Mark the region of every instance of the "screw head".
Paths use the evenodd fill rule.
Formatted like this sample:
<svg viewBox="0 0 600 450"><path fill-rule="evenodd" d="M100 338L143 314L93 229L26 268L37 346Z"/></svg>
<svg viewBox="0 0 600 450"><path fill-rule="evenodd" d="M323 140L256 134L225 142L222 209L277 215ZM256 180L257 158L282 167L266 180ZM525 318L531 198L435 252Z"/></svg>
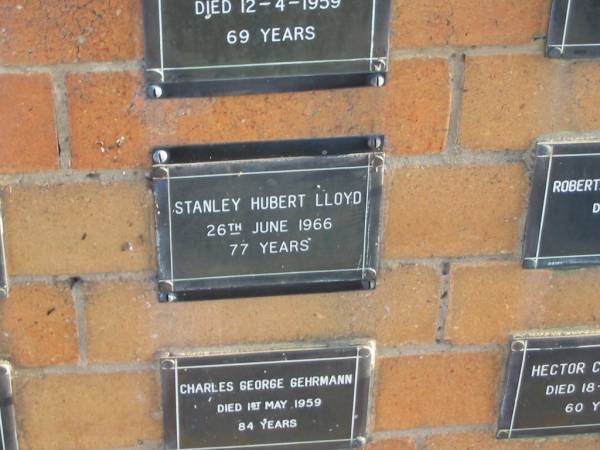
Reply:
<svg viewBox="0 0 600 450"><path fill-rule="evenodd" d="M163 164L167 162L169 158L169 153L165 150L160 149L162 150L156 150L153 154L153 161L157 164Z"/></svg>
<svg viewBox="0 0 600 450"><path fill-rule="evenodd" d="M376 71L380 72L385 70L386 66L386 64L384 60L378 60L373 63L373 67Z"/></svg>
<svg viewBox="0 0 600 450"><path fill-rule="evenodd" d="M553 47L548 50L548 56L552 58L556 58L560 57L563 53L563 51L561 48L557 47Z"/></svg>
<svg viewBox="0 0 600 450"><path fill-rule="evenodd" d="M369 142L368 143L369 147L373 150L378 150L382 148L383 142L382 138L379 136L374 136L369 138Z"/></svg>
<svg viewBox="0 0 600 450"><path fill-rule="evenodd" d="M174 293L168 293L167 296L167 301L170 302L175 302L177 299L177 295Z"/></svg>
<svg viewBox="0 0 600 450"><path fill-rule="evenodd" d="M148 87L149 93L149 95L154 98L161 98L163 94L163 90L161 86L156 85L152 85Z"/></svg>
<svg viewBox="0 0 600 450"><path fill-rule="evenodd" d="M161 363L161 368L165 370L173 369L175 365L173 360L167 359L169 360L163 360Z"/></svg>
<svg viewBox="0 0 600 450"><path fill-rule="evenodd" d="M514 352L521 352L525 349L525 345L524 341L514 341L511 345L511 350Z"/></svg>
<svg viewBox="0 0 600 450"><path fill-rule="evenodd" d="M381 87L385 85L385 78L383 75L379 74L372 76L370 82L372 86L377 87Z"/></svg>

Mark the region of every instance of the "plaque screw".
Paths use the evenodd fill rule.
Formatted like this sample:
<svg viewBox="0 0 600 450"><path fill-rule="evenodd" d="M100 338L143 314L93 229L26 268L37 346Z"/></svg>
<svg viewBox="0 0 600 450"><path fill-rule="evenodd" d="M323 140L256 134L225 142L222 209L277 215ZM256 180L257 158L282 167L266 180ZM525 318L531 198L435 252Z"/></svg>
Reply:
<svg viewBox="0 0 600 450"><path fill-rule="evenodd" d="M369 138L369 142L368 144L370 149L377 150L381 149L383 142L382 138L378 136L374 136L374 137Z"/></svg>
<svg viewBox="0 0 600 450"><path fill-rule="evenodd" d="M373 66L376 71L380 72L384 70L386 65L385 66L385 62L382 60L378 60L374 62Z"/></svg>
<svg viewBox="0 0 600 450"><path fill-rule="evenodd" d="M158 150L153 153L153 161L157 164L163 164L167 162L169 158L169 153L165 150Z"/></svg>
<svg viewBox="0 0 600 450"><path fill-rule="evenodd" d="M523 351L525 347L525 343L522 341L516 341L511 344L511 350L514 352L521 352Z"/></svg>
<svg viewBox="0 0 600 450"><path fill-rule="evenodd" d="M497 433L497 438L502 439L508 438L509 433L505 430L499 430Z"/></svg>
<svg viewBox="0 0 600 450"><path fill-rule="evenodd" d="M383 75L379 74L372 76L371 80L370 81L372 86L377 87L381 87L385 85L385 78Z"/></svg>
<svg viewBox="0 0 600 450"><path fill-rule="evenodd" d="M174 367L174 361L172 360L165 360L161 362L161 368L165 370L173 369Z"/></svg>
<svg viewBox="0 0 600 450"><path fill-rule="evenodd" d="M551 57L556 58L560 57L563 53L562 49L557 47L553 47L549 49L548 55Z"/></svg>
<svg viewBox="0 0 600 450"><path fill-rule="evenodd" d="M161 98L163 94L163 88L157 85L151 85L149 88L149 93L151 97L156 98Z"/></svg>
<svg viewBox="0 0 600 450"><path fill-rule="evenodd" d="M169 293L167 296L167 301L169 302L173 302L177 300L177 295L174 293Z"/></svg>
<svg viewBox="0 0 600 450"><path fill-rule="evenodd" d="M362 436L357 436L355 440L361 447L364 447L366 444L366 438Z"/></svg>

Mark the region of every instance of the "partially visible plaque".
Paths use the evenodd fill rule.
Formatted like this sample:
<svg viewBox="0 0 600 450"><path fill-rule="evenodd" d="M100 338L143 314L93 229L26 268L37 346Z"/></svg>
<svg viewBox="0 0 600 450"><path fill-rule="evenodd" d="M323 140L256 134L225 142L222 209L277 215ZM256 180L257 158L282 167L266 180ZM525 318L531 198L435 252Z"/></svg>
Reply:
<svg viewBox="0 0 600 450"><path fill-rule="evenodd" d="M149 96L156 98L229 95L273 91L307 90L367 85L380 86L384 84L389 65L388 48L391 0L144 0L146 82Z"/></svg>
<svg viewBox="0 0 600 450"><path fill-rule="evenodd" d="M9 363L0 360L0 450L18 450L18 444L16 428L16 419L13 401L13 397L11 379L11 367Z"/></svg>
<svg viewBox="0 0 600 450"><path fill-rule="evenodd" d="M540 142L537 146L534 178L525 234L524 249L524 268L565 268L600 264L600 143L560 142Z"/></svg>
<svg viewBox="0 0 600 450"><path fill-rule="evenodd" d="M547 337L528 337L516 338L512 341L507 370L505 388L497 434L500 439L600 432L600 336L551 336Z"/></svg>
<svg viewBox="0 0 600 450"><path fill-rule="evenodd" d="M552 8L547 44L547 55L554 58L588 58L600 56L600 0L554 0Z"/></svg>
<svg viewBox="0 0 600 450"><path fill-rule="evenodd" d="M162 301L174 301L375 288L378 265L380 214L384 166L383 137L373 136L311 140L262 142L166 148L154 150L153 180L156 208L159 289Z"/></svg>
<svg viewBox="0 0 600 450"><path fill-rule="evenodd" d="M0 298L8 296L9 290L8 275L7 271L6 258L5 246L4 241L4 229L1 211L0 212Z"/></svg>
<svg viewBox="0 0 600 450"><path fill-rule="evenodd" d="M375 348L370 344L333 347L205 356L167 356L160 359L166 449L193 450L292 448L303 450L326 450L362 447L366 444L367 419Z"/></svg>

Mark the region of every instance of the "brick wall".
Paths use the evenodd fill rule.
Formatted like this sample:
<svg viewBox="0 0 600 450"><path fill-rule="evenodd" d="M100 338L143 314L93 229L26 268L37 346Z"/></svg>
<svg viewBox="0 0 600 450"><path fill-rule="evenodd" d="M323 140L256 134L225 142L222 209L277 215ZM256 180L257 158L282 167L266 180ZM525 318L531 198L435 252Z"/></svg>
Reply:
<svg viewBox="0 0 600 450"><path fill-rule="evenodd" d="M597 441L587 437L497 442L494 433L508 334L537 327L596 325L600 270L562 272L520 270L520 247L529 187L531 143L536 136L600 130L600 73L597 62L565 62L543 59L543 40L548 22L549 0L394 0L391 80L385 88L197 99L148 101L143 92L140 0L3 0L0 5L0 174L12 292L9 299L0 303L0 350L16 367L15 391L21 449L161 449L162 427L155 353L163 349L326 340L349 337L376 338L379 347L371 450L522 449L563 450L597 448ZM158 304L156 300L153 207L148 182L149 148L154 145L329 136L383 132L389 139L383 263L380 287L376 291L186 304Z"/></svg>

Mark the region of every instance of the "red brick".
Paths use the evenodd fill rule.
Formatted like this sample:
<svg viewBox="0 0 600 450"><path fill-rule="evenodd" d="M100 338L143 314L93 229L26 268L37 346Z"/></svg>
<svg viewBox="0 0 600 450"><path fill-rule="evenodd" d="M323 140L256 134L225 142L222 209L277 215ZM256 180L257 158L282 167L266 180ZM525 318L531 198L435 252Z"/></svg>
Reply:
<svg viewBox="0 0 600 450"><path fill-rule="evenodd" d="M548 439L532 439L496 440L494 434L490 433L453 433L441 434L428 437L426 447L427 450L454 450L458 449L465 450L549 450L592 450L598 448L598 438L590 436L576 437L555 437Z"/></svg>
<svg viewBox="0 0 600 450"><path fill-rule="evenodd" d="M506 343L510 334L533 328L550 328L589 325L598 325L597 308L597 293L600 288L600 270L595 269L568 271L532 270L522 270L519 263L489 263L481 266L469 265L460 265L453 268L451 275L450 305L446 328L447 338L458 344L495 343Z"/></svg>
<svg viewBox="0 0 600 450"><path fill-rule="evenodd" d="M103 61L124 60L141 58L142 53L141 10L141 1L133 0L47 0L43 2L31 0L4 0L0 6L0 64L11 65L25 65L67 63L90 61Z"/></svg>
<svg viewBox="0 0 600 450"><path fill-rule="evenodd" d="M380 284L376 291L332 294L325 294L178 304L158 304L152 286L138 283L92 283L85 288L89 353L89 360L100 363L139 360L151 360L158 350L173 347L189 347L324 340L348 337L375 337L380 347L405 343L434 343L438 311L439 277L432 268L407 266L383 271Z"/></svg>
<svg viewBox="0 0 600 450"><path fill-rule="evenodd" d="M108 185L92 182L87 183L43 186L16 186L4 190L8 269L14 275L48 275L150 270L154 268L154 250L152 210L153 206L152 198L144 183L116 183Z"/></svg>
<svg viewBox="0 0 600 450"><path fill-rule="evenodd" d="M443 148L447 132L450 103L447 61L435 60L408 60L395 63L392 67L389 85L380 89L372 88L232 97L176 100L147 100L144 92L142 79L138 74L129 72L72 74L68 77L69 104L74 166L79 169L93 169L150 165L149 148L158 145L242 141L367 134L381 131L387 134L391 150L397 154L406 154L438 152Z"/></svg>
<svg viewBox="0 0 600 450"><path fill-rule="evenodd" d="M387 194L389 204L385 245L386 258L411 258L439 256L484 255L500 254L516 252L520 242L519 231L519 222L523 212L527 181L522 167L517 165L498 165L500 166L423 167L394 170L391 174L391 181Z"/></svg>
<svg viewBox="0 0 600 450"><path fill-rule="evenodd" d="M379 364L376 409L376 429L380 431L388 430L459 425L492 424L495 420L496 394L501 363L499 353L451 353L408 356L382 359Z"/></svg>
<svg viewBox="0 0 600 450"><path fill-rule="evenodd" d="M403 438L401 439L392 439L374 442L367 446L367 450L417 450L417 448L415 440L410 438Z"/></svg>
<svg viewBox="0 0 600 450"><path fill-rule="evenodd" d="M499 45L518 45L533 42L535 37L546 33L550 6L550 0L423 0L419 1L397 0L394 4L392 32L392 48L414 48L454 46Z"/></svg>
<svg viewBox="0 0 600 450"><path fill-rule="evenodd" d="M467 57L466 64L465 92L459 139L461 146L471 149L498 150L523 150L529 147L536 137L547 133L592 131L600 128L600 110L594 106L600 101L600 76L595 63L577 62L566 64L532 55L503 55L499 56Z"/></svg>
<svg viewBox="0 0 600 450"><path fill-rule="evenodd" d="M58 150L51 79L48 74L5 74L0 76L0 118L0 172L6 173L39 171L56 169L58 165Z"/></svg>
<svg viewBox="0 0 600 450"><path fill-rule="evenodd" d="M22 450L81 450L105 448L132 448L146 440L154 441L162 439L162 431L159 387L154 373L145 372L141 373L121 373L81 374L34 377L18 377L15 389L19 428L20 446Z"/></svg>
<svg viewBox="0 0 600 450"><path fill-rule="evenodd" d="M67 286L63 285L53 286L41 283L33 283L16 285L12 287L9 297L0 303L0 328L3 333L3 338L0 342L0 347L3 354L8 354L12 363L17 366L26 367L45 366L76 363L79 357L78 346L78 338L73 299Z"/></svg>

